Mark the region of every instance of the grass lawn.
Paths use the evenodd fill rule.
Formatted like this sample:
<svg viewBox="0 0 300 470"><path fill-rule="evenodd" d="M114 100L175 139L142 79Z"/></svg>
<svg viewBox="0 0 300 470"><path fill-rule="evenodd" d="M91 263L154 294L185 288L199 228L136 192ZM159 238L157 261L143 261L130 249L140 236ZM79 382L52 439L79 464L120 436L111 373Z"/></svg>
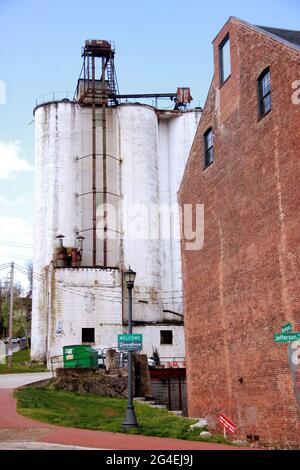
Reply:
<svg viewBox="0 0 300 470"><path fill-rule="evenodd" d="M43 366L39 365L40 364L31 363L31 367L29 364L30 360L30 351L27 349L25 349L20 351L14 352L12 356L12 369L7 368L7 357L6 360L6 364L0 364L0 374L13 373L38 372L43 372L49 370Z"/></svg>
<svg viewBox="0 0 300 470"><path fill-rule="evenodd" d="M49 387L43 388L26 388L16 392L18 412L23 415L41 421L63 426L115 432L122 432L122 423L124 419L127 404L127 400L109 398L92 395L74 393L54 390ZM134 402L135 409L139 427L128 432L136 434L203 441L199 436L201 430L191 431L188 427L197 421L175 416L164 409L155 409L143 403ZM225 443L223 436L216 435L209 439L205 439L211 442Z"/></svg>

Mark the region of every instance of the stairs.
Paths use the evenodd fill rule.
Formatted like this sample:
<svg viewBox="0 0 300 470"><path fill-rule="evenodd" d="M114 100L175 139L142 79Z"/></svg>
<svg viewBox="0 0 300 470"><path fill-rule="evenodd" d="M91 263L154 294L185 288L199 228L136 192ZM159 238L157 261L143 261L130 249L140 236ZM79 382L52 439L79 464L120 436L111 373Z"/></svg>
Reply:
<svg viewBox="0 0 300 470"><path fill-rule="evenodd" d="M155 400L145 400L145 397L135 397L133 400L147 405L151 407L151 408L160 409L167 409L167 406L165 405L156 404ZM177 416L182 416L182 411L180 410L169 410L169 412Z"/></svg>
<svg viewBox="0 0 300 470"><path fill-rule="evenodd" d="M108 90L109 94L116 94L117 90L115 89L117 88L116 85L115 74L114 65L112 61L113 60L109 60L107 64L107 69L108 86Z"/></svg>

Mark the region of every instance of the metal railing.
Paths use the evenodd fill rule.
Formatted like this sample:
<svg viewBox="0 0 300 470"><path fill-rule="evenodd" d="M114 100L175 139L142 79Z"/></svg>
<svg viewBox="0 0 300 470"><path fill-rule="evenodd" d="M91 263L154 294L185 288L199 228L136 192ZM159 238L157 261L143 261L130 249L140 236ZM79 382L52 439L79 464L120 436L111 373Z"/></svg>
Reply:
<svg viewBox="0 0 300 470"><path fill-rule="evenodd" d="M117 349L115 348L106 348L102 349L98 348L93 348L93 350L98 352L98 369L106 369L106 351L109 349ZM56 367L64 367L64 355L57 355L50 358L50 363L51 371L54 377L54 371ZM127 366L127 354L117 351L117 369L122 368ZM76 356L76 360L87 357L86 353L79 354L77 351Z"/></svg>
<svg viewBox="0 0 300 470"><path fill-rule="evenodd" d="M36 100L36 106L43 105L43 104L53 102L66 100L73 101L74 92L66 91L52 91L39 96Z"/></svg>
<svg viewBox="0 0 300 470"><path fill-rule="evenodd" d="M186 366L186 361L184 356L163 356L165 357L160 357L160 365L164 367L171 368L185 368Z"/></svg>
<svg viewBox="0 0 300 470"><path fill-rule="evenodd" d="M106 369L106 353L107 349L115 349L117 353L117 368L123 368L127 366L127 353L117 351L117 348L106 348L102 349L98 348L92 348L98 352L98 369ZM165 356L160 358L160 364L156 367L171 368L186 368L186 361L184 356ZM51 371L54 376L55 367L63 367L64 362L63 355L59 355L55 356L52 356L50 360L51 366ZM78 352L76 357L78 360ZM83 356L86 357L86 354Z"/></svg>

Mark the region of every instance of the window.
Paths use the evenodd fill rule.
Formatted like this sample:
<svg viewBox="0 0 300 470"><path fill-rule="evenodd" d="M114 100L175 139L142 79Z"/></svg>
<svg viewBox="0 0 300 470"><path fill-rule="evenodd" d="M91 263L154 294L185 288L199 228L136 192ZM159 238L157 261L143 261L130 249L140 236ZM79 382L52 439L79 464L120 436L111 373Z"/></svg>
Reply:
<svg viewBox="0 0 300 470"><path fill-rule="evenodd" d="M173 334L172 330L161 330L160 333L160 344L163 345L167 345L165 344L172 345L173 343Z"/></svg>
<svg viewBox="0 0 300 470"><path fill-rule="evenodd" d="M258 79L258 94L259 104L258 109L259 117L263 116L271 110L271 95L270 76L270 72L269 67L262 72L262 73Z"/></svg>
<svg viewBox="0 0 300 470"><path fill-rule="evenodd" d="M211 164L212 164L214 160L213 149L213 139L212 128L208 129L204 135L204 144L205 154L204 161L205 159L204 166L206 168Z"/></svg>
<svg viewBox="0 0 300 470"><path fill-rule="evenodd" d="M94 343L95 341L95 328L82 328L82 343Z"/></svg>
<svg viewBox="0 0 300 470"><path fill-rule="evenodd" d="M223 41L221 43L219 47L219 55L220 77L220 85L222 85L227 79L230 76L231 72L230 48L230 39L228 34Z"/></svg>

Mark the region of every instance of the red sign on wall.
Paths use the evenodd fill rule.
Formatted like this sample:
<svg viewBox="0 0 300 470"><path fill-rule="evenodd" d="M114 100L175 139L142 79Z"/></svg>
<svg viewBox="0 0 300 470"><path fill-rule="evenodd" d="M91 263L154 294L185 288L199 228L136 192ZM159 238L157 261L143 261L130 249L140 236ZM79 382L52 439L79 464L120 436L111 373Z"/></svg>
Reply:
<svg viewBox="0 0 300 470"><path fill-rule="evenodd" d="M223 427L227 429L232 434L236 432L237 427L225 414L221 413L218 416L219 421Z"/></svg>

